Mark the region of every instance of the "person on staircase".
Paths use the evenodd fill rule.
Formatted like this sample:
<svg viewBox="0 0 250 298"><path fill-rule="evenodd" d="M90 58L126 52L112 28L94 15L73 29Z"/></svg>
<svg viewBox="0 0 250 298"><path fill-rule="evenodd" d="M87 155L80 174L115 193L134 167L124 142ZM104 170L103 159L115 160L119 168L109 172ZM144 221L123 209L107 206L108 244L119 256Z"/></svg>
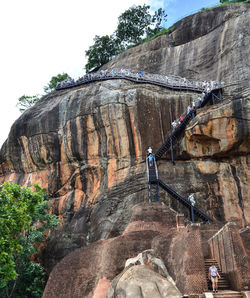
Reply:
<svg viewBox="0 0 250 298"><path fill-rule="evenodd" d="M196 202L195 203L194 193L191 193L188 197L188 201L190 202L192 206L194 206Z"/></svg>
<svg viewBox="0 0 250 298"><path fill-rule="evenodd" d="M179 124L183 124L181 123L185 120L184 119L183 115L181 115L179 120Z"/></svg>
<svg viewBox="0 0 250 298"><path fill-rule="evenodd" d="M177 128L178 124L176 120L175 119L172 123L172 131L173 131Z"/></svg>
<svg viewBox="0 0 250 298"><path fill-rule="evenodd" d="M213 265L209 267L209 279L211 280L212 284L212 288L214 293L216 292L217 294L218 290L218 278L221 278L218 272L218 271L217 267L213 264Z"/></svg>
<svg viewBox="0 0 250 298"><path fill-rule="evenodd" d="M149 166L152 167L154 162L154 157L152 153L152 149L150 146L147 151L148 155Z"/></svg>
<svg viewBox="0 0 250 298"><path fill-rule="evenodd" d="M200 109L202 102L202 100L200 96L198 98L198 106Z"/></svg>
<svg viewBox="0 0 250 298"><path fill-rule="evenodd" d="M193 119L196 115L196 103L194 99L192 102L192 117Z"/></svg>
<svg viewBox="0 0 250 298"><path fill-rule="evenodd" d="M147 151L149 157L150 154L152 154L152 148L150 146Z"/></svg>
<svg viewBox="0 0 250 298"><path fill-rule="evenodd" d="M187 108L187 114L189 114L192 110L191 106L189 105Z"/></svg>

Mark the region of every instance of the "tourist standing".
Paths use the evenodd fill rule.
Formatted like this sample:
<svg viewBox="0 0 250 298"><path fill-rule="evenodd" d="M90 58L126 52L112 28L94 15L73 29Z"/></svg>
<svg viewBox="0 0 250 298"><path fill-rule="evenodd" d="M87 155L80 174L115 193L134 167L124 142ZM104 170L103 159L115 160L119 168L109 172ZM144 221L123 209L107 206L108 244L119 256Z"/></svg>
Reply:
<svg viewBox="0 0 250 298"><path fill-rule="evenodd" d="M217 267L213 264L213 265L209 267L209 279L210 279L212 283L213 293L218 292L218 278L220 278L220 275L219 275Z"/></svg>

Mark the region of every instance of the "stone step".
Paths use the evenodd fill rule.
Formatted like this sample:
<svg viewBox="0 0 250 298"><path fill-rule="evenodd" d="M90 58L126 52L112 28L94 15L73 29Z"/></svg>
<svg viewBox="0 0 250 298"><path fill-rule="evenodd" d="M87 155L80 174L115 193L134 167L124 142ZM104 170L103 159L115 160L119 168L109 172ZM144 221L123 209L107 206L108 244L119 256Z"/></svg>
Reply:
<svg viewBox="0 0 250 298"><path fill-rule="evenodd" d="M222 284L220 285L225 284L230 284L228 280L226 279L219 279L218 282L218 284ZM209 281L210 283L210 281L207 277L207 281Z"/></svg>
<svg viewBox="0 0 250 298"><path fill-rule="evenodd" d="M226 290L228 291L220 291L217 293L213 293L213 297L215 297L220 298L218 297L225 298L243 298L243 296L240 292L236 291Z"/></svg>
<svg viewBox="0 0 250 298"><path fill-rule="evenodd" d="M212 259L205 259L205 269L207 274L209 270L209 267L213 264L215 264L221 277L221 278L218 279L218 286L219 290L229 290L231 286L227 278L221 271L216 260ZM212 284L210 280L209 281L208 277L207 275L207 280L208 288L211 289L212 289Z"/></svg>
<svg viewBox="0 0 250 298"><path fill-rule="evenodd" d="M223 290L225 291L220 291L216 293L210 292L208 292L204 293L205 297L208 298L213 298L211 297L218 298L242 298L244 297L240 292L228 290Z"/></svg>

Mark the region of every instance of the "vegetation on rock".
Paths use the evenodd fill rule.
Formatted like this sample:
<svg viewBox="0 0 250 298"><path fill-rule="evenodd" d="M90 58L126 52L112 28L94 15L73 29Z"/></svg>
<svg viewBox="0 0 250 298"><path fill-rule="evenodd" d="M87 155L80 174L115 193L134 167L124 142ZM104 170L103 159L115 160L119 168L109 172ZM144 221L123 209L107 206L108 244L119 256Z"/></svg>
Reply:
<svg viewBox="0 0 250 298"><path fill-rule="evenodd" d="M113 57L121 52L123 48L122 47L119 43L117 39L111 35L100 36L96 35L94 39L94 45L90 46L88 50L86 52L86 56L88 56L88 62L85 66L86 70L90 70L98 66L102 65L106 63Z"/></svg>
<svg viewBox="0 0 250 298"><path fill-rule="evenodd" d="M40 98L40 95L28 96L24 95L19 98L18 99L17 107L18 107L20 112L22 113L27 109L34 105Z"/></svg>
<svg viewBox="0 0 250 298"><path fill-rule="evenodd" d="M55 90L56 86L58 82L61 82L68 79L72 79L67 73L64 73L60 74L56 75L58 76L53 76L48 84L44 88L44 92L48 93L54 90Z"/></svg>
<svg viewBox="0 0 250 298"><path fill-rule="evenodd" d="M39 101L42 96L43 95L36 95L30 96L24 95L19 98L18 99L17 107L18 107L20 112L22 113L26 110L31 107L38 101ZM55 90L57 83L71 78L67 73L63 73L61 74L56 75L58 76L53 76L50 81L44 88L44 92L47 93L48 93Z"/></svg>
<svg viewBox="0 0 250 298"><path fill-rule="evenodd" d="M163 9L161 8L155 11L154 15L151 15L150 10L150 6L144 5L133 6L120 15L118 19L118 25L116 31L110 36L106 35L101 37L96 35L94 39L94 43L85 53L88 58L88 62L85 66L86 71L92 71L97 68L111 60L114 56L120 53L130 47L139 44L144 39L148 39L160 33L163 28L161 25L166 19L167 15Z"/></svg>
<svg viewBox="0 0 250 298"><path fill-rule="evenodd" d="M46 232L58 225L59 221L57 216L49 214L48 196L38 185L34 185L34 191L30 188L25 188L13 183L6 182L0 185L0 276L0 297L41 297L45 283L45 274L44 270L40 264L31 261L31 257L38 251L38 244L45 240Z"/></svg>

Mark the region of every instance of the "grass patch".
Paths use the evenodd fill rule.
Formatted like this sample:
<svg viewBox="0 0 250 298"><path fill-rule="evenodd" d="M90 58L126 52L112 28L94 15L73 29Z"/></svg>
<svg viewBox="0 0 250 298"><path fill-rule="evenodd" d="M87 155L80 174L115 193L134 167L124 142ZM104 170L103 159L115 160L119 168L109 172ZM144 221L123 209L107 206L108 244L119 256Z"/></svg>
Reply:
<svg viewBox="0 0 250 298"><path fill-rule="evenodd" d="M232 1L226 1L222 3L211 7L205 8L201 8L200 12L201 10L201 12L213 9L219 7L230 4L241 3L250 3L250 0L234 0Z"/></svg>
<svg viewBox="0 0 250 298"><path fill-rule="evenodd" d="M172 33L174 31L174 27L172 25L170 28L166 29L164 28L160 30L162 31L160 31L154 35L150 37L148 37L144 39L143 39L138 43L140 44L150 41L158 37L159 36Z"/></svg>

